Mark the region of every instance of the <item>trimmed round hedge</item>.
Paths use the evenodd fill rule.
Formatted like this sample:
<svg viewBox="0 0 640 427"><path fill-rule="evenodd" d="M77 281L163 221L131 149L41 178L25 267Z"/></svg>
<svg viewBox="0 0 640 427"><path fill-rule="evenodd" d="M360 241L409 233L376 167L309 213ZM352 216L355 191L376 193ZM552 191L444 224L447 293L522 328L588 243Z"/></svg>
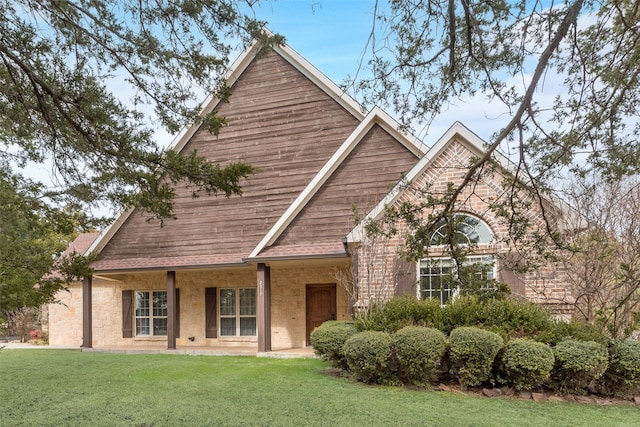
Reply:
<svg viewBox="0 0 640 427"><path fill-rule="evenodd" d="M609 366L604 375L603 380L603 392L607 394L630 395L640 392L640 341L625 340L617 342L611 346L610 351Z"/></svg>
<svg viewBox="0 0 640 427"><path fill-rule="evenodd" d="M312 331L310 335L310 341L315 353L324 359L330 361L335 367L347 368L346 359L344 358L343 349L344 343L350 338L357 333L353 322L343 321L326 321Z"/></svg>
<svg viewBox="0 0 640 427"><path fill-rule="evenodd" d="M452 373L456 375L461 386L472 386L479 385L490 378L492 371L492 365L497 354L503 345L503 338L492 332L473 327L459 327L452 331L449 338L449 355L452 366Z"/></svg>
<svg viewBox="0 0 640 427"><path fill-rule="evenodd" d="M353 336L346 341L343 347L343 352L349 367L357 380L367 383L381 383L390 378L391 374L392 347L393 341L389 333L378 331L364 331Z"/></svg>
<svg viewBox="0 0 640 427"><path fill-rule="evenodd" d="M515 339L507 343L501 358L500 379L506 384L511 385L518 390L527 390L540 385L548 379L553 368L555 360L553 351L548 345L528 339Z"/></svg>
<svg viewBox="0 0 640 427"><path fill-rule="evenodd" d="M563 392L576 393L583 393L592 383L603 375L607 368L608 364L608 351L603 345L592 341L583 342L570 339L566 339L558 343L554 349L555 360L556 358L554 369L552 373L553 381L552 385L557 389Z"/></svg>
<svg viewBox="0 0 640 427"><path fill-rule="evenodd" d="M431 382L440 364L446 350L447 341L445 334L436 329L416 326L408 326L396 332L393 336L394 347L398 370L398 376L401 381L406 384L426 384Z"/></svg>

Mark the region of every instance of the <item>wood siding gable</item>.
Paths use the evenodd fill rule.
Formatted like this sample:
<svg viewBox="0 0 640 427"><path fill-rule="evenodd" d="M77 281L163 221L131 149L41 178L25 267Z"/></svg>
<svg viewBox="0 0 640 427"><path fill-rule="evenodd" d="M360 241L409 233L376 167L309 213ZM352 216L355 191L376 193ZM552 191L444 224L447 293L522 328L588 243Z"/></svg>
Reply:
<svg viewBox="0 0 640 427"><path fill-rule="evenodd" d="M411 169L426 150L422 144L411 136L397 131L398 124L378 108L374 108L334 154L284 214L251 253L249 257L256 257L264 250L277 245L296 245L326 242L340 242L353 226L354 219L352 205L365 214L387 193L391 186L400 180L401 174Z"/></svg>
<svg viewBox="0 0 640 427"><path fill-rule="evenodd" d="M306 205L273 245L290 245L302 243L341 241L355 225L355 208L361 217L366 215L415 164L418 158L378 126L374 126Z"/></svg>
<svg viewBox="0 0 640 427"><path fill-rule="evenodd" d="M202 195L194 199L190 186L177 184L174 212L178 219L166 221L163 227L139 211L129 212L99 245L94 244L94 250L103 247L98 265L103 261L148 258L199 256L205 254L228 254L240 259L252 250L352 132L360 122L344 104L314 83L276 51L272 51L249 62L232 87L232 96L229 104L219 104L217 110L228 122L217 137L202 129L195 131L189 140L183 144L183 152L197 151L214 162L222 164L238 161L249 163L258 168L258 172L242 183L243 196L228 198Z"/></svg>

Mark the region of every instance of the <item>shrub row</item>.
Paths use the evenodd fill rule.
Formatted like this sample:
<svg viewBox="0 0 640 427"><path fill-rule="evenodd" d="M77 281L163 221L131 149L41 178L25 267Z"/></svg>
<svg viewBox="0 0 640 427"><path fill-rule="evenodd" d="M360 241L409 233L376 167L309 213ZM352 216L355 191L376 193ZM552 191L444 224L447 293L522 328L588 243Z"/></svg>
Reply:
<svg viewBox="0 0 640 427"><path fill-rule="evenodd" d="M464 326L473 326L492 331L498 334L507 341L516 338L528 338L554 345L563 340L569 338L585 341L592 341L607 344L608 340L604 333L592 325L576 322L566 322L554 320L550 313L542 306L529 301L510 299L480 299L474 296L462 297L444 306L434 299L419 300L410 296L396 297L385 304L372 306L368 311L360 313L355 320L355 326L358 331L373 330L392 333L410 325L436 328L448 335L456 328Z"/></svg>
<svg viewBox="0 0 640 427"><path fill-rule="evenodd" d="M508 385L520 390L545 386L563 392L582 393L588 390L609 394L633 393L640 390L640 343L631 340L618 342L609 349L598 342L569 339L562 340L553 348L547 344L524 338L510 340L505 345L502 337L493 332L474 327L461 327L453 329L447 340L444 333L436 329L418 326L407 326L392 334L384 331L369 331L357 332L352 322L329 321L315 329L311 335L311 342L317 354L330 361L336 366L350 372L357 380L368 383L381 383L400 382L404 384L427 385L451 375L463 386L478 386L486 383Z"/></svg>

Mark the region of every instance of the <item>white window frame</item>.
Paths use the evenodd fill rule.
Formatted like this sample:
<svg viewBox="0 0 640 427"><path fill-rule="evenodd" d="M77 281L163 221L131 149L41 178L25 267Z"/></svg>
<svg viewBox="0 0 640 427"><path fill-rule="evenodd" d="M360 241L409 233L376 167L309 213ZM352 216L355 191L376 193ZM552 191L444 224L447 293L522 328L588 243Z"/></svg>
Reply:
<svg viewBox="0 0 640 427"><path fill-rule="evenodd" d="M167 290L133 290L134 306L134 328L136 337L167 337L167 333L161 334L163 333L158 334L154 333L154 319L165 319L168 328L168 307ZM165 293L164 302L165 306L160 308L164 309L166 315L156 315L154 309L154 294L158 293ZM148 315L138 315L139 310L138 303L138 294L149 294L147 299L149 304L148 309L149 310ZM149 334L139 334L138 319L148 319L148 326Z"/></svg>
<svg viewBox="0 0 640 427"><path fill-rule="evenodd" d="M421 260L418 264L418 279L419 277L418 296L419 299L434 298L433 294L440 292L440 301L441 305L445 305L449 300L453 300L460 295L460 286L436 289L431 286L433 282L429 280L429 288L425 289L423 285L424 278L433 277L440 277L440 283L444 282L443 278L456 274L456 264L454 259L450 257L432 257ZM472 255L466 257L462 265L483 264L492 266L487 271L487 280L492 280L496 278L497 269L495 255ZM431 263L438 263L441 268L450 268L450 271L445 274L422 274L423 268L428 268ZM428 296L423 295L428 292Z"/></svg>
<svg viewBox="0 0 640 427"><path fill-rule="evenodd" d="M429 288L423 292L423 278L434 277L440 277L440 284L444 282L442 278L456 274L456 262L452 257L446 256L435 256L420 260L417 264L417 278L418 276L417 297L421 299L425 298L422 293L428 293L428 298L432 298L434 293L440 292L440 302L443 306L448 300L453 300L460 295L460 286L436 289L432 287L432 281L429 279ZM464 212L454 213L454 217L467 217L478 222L475 224L470 224L464 220L461 224L464 229L456 231L466 243L458 243L459 246L468 246L473 243L480 248L490 246L494 241L494 236L490 227L482 219ZM481 263L493 266L487 272L486 280L494 280L497 276L497 266L495 254L475 254L466 256L463 262L463 266ZM440 264L440 269L445 268L451 269L445 274L422 274L423 268L429 268L429 263ZM433 242L434 238L437 234L441 236L444 234L441 231L445 224L436 230L430 240ZM448 245L434 245L432 248L444 250ZM467 230L470 234L463 232Z"/></svg>
<svg viewBox="0 0 640 427"><path fill-rule="evenodd" d="M253 338L257 337L257 289L252 287L236 288L226 287L218 289L218 299L219 337L224 338ZM249 314L243 312L243 308L241 305L241 291L245 291L247 290L253 291L253 299L254 303L253 308L253 313ZM235 300L233 314L223 314L223 295L225 291L229 291L231 290L235 292ZM254 333L251 335L242 335L242 319L254 319ZM235 335L223 334L223 319L235 319Z"/></svg>

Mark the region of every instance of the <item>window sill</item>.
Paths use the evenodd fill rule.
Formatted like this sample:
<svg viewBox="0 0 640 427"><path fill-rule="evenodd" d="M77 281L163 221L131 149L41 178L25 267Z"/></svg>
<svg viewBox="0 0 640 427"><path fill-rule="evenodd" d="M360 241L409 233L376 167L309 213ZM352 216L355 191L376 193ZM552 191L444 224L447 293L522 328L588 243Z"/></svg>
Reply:
<svg viewBox="0 0 640 427"><path fill-rule="evenodd" d="M251 337L226 336L218 336L218 342L240 342L253 343L257 343L257 336Z"/></svg>
<svg viewBox="0 0 640 427"><path fill-rule="evenodd" d="M168 337L166 336L137 336L132 339L135 341L145 341L158 342L162 342L167 341Z"/></svg>

